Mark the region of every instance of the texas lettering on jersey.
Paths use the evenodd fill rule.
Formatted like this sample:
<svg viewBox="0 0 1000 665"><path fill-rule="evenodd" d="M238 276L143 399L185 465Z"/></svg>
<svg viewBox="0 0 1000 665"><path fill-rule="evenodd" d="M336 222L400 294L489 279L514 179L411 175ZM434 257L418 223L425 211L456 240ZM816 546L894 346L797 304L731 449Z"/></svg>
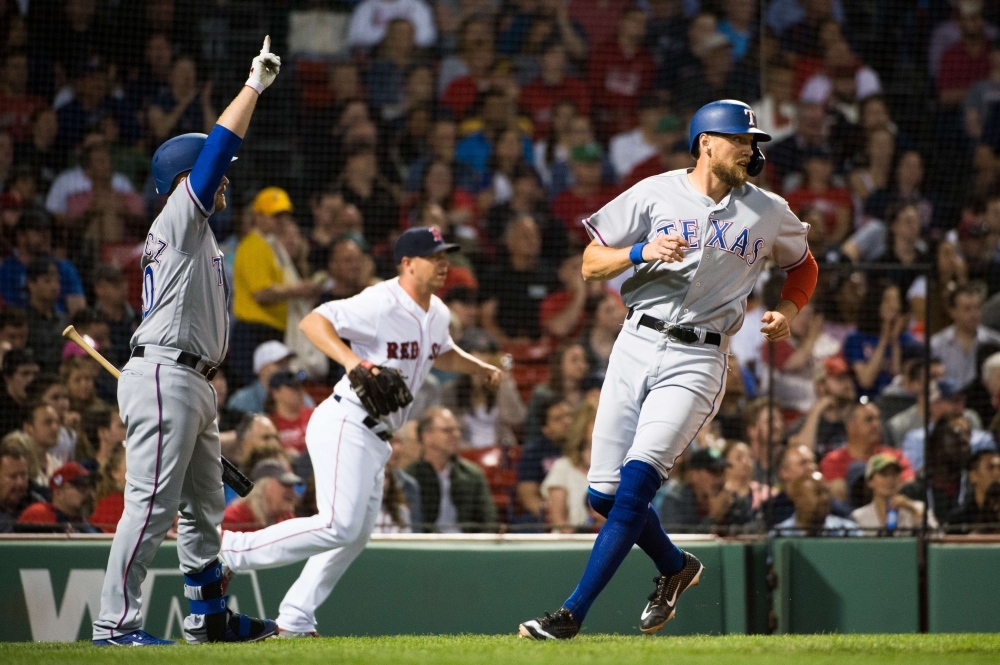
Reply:
<svg viewBox="0 0 1000 665"><path fill-rule="evenodd" d="M709 240L704 247L727 252L738 256L751 266L756 262L766 242L763 238L754 238L751 242L749 228L743 227L737 232L732 221L724 221L713 218L708 219L711 226ZM681 235L689 245L689 250L700 249L700 230L698 220L678 220L668 222L657 227L656 235Z"/></svg>

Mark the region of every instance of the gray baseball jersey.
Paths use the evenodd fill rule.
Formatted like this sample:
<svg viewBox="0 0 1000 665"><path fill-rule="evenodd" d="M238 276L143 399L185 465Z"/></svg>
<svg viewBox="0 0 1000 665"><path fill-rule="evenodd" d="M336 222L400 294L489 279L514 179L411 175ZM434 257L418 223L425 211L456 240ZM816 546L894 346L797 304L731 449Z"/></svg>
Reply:
<svg viewBox="0 0 1000 665"><path fill-rule="evenodd" d="M731 335L742 327L747 298L768 255L787 270L806 260L808 226L797 219L783 199L749 184L734 189L718 203L693 188L684 169L649 177L628 190L584 222L589 232L598 242L616 249L654 238L659 234L682 235L690 245L683 261L668 264L656 260L639 266L621 288L624 302L631 307L665 321ZM639 324L640 317L633 315L626 320L611 353L595 421L589 481L594 490L608 494L616 493L622 465L631 460L646 462L667 479L676 459L717 412L724 394L728 337L724 336L720 345L681 343Z"/></svg>
<svg viewBox="0 0 1000 665"><path fill-rule="evenodd" d="M620 195L584 222L589 234L604 246L620 248L654 238L661 233L683 236L690 244L683 262L667 263L657 261L641 264L624 284L621 292L625 304L662 320L731 335L741 328L746 302L767 256L771 256L783 269L788 270L802 263L808 255L807 235L809 227L793 214L784 199L750 184L734 189L718 203L694 189L687 176L688 170L681 169L647 178Z"/></svg>
<svg viewBox="0 0 1000 665"><path fill-rule="evenodd" d="M131 340L132 345L154 345L179 349L199 355L217 364L224 359L228 344L228 290L223 255L207 222L212 211L204 210L185 179L173 192L148 232L141 264L143 275L143 319Z"/></svg>
<svg viewBox="0 0 1000 665"><path fill-rule="evenodd" d="M142 627L141 584L160 543L179 512L178 554L184 573L199 571L216 559L222 539L218 529L225 507L215 391L202 375L176 363L175 349L195 353L217 363L224 358L228 336L227 292L221 254L207 221L208 212L197 201L186 180L169 197L164 208L149 230L141 263L143 270L143 320L131 340L133 345L147 345L145 356L131 358L122 371L118 386L118 399L126 429L126 476L125 509L111 548L102 594L101 612L94 622L94 640L118 637ZM190 641L206 641L204 615L189 615L184 622L185 637Z"/></svg>

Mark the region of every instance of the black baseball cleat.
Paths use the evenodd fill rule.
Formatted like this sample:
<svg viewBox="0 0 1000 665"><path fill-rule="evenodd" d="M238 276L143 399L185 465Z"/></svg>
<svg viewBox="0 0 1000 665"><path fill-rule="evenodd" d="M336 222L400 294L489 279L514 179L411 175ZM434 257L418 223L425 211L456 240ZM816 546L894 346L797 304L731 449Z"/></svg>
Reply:
<svg viewBox="0 0 1000 665"><path fill-rule="evenodd" d="M519 637L537 640L564 640L573 638L578 634L580 627L569 610L563 607L552 614L546 612L544 617L533 619L519 625Z"/></svg>
<svg viewBox="0 0 1000 665"><path fill-rule="evenodd" d="M680 571L668 576L661 575L654 579L655 589L648 598L648 602L640 617L640 631L649 635L658 631L675 616L676 606L677 601L681 594L690 587L698 585L704 568L700 561L692 554L684 552L684 565Z"/></svg>

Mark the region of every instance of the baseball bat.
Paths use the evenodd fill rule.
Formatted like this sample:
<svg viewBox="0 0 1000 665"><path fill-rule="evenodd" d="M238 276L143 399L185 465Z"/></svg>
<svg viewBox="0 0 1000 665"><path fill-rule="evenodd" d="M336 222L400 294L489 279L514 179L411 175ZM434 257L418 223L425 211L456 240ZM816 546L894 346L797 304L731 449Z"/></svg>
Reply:
<svg viewBox="0 0 1000 665"><path fill-rule="evenodd" d="M254 483L234 464L222 455L221 460L223 468L222 477L223 482L231 488L241 497L246 497L254 487ZM117 380L120 376L120 371L116 368L79 334L72 324L62 331L62 336L74 342L105 369Z"/></svg>
<svg viewBox="0 0 1000 665"><path fill-rule="evenodd" d="M62 336L74 342L105 369L117 380L120 376L120 371L116 368L79 334L72 324L62 331Z"/></svg>

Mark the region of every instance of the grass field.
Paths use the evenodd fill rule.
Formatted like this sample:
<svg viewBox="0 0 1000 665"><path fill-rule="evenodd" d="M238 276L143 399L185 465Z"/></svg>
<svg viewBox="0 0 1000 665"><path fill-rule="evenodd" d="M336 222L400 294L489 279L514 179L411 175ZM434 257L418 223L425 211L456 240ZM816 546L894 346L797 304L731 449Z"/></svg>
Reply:
<svg viewBox="0 0 1000 665"><path fill-rule="evenodd" d="M261 644L164 647L143 649L140 657L133 649L95 648L86 643L58 644L0 643L0 664L112 663L132 665L136 662L162 664L262 665L269 663L304 665L311 663L390 663L397 665L479 663L496 663L502 665L584 665L610 662L619 665L744 665L811 665L845 663L852 665L997 663L1000 658L1000 635L859 635L672 637L657 638L597 635L580 637L569 643L537 643L506 636L407 636L372 638L328 638L290 641L274 639Z"/></svg>

